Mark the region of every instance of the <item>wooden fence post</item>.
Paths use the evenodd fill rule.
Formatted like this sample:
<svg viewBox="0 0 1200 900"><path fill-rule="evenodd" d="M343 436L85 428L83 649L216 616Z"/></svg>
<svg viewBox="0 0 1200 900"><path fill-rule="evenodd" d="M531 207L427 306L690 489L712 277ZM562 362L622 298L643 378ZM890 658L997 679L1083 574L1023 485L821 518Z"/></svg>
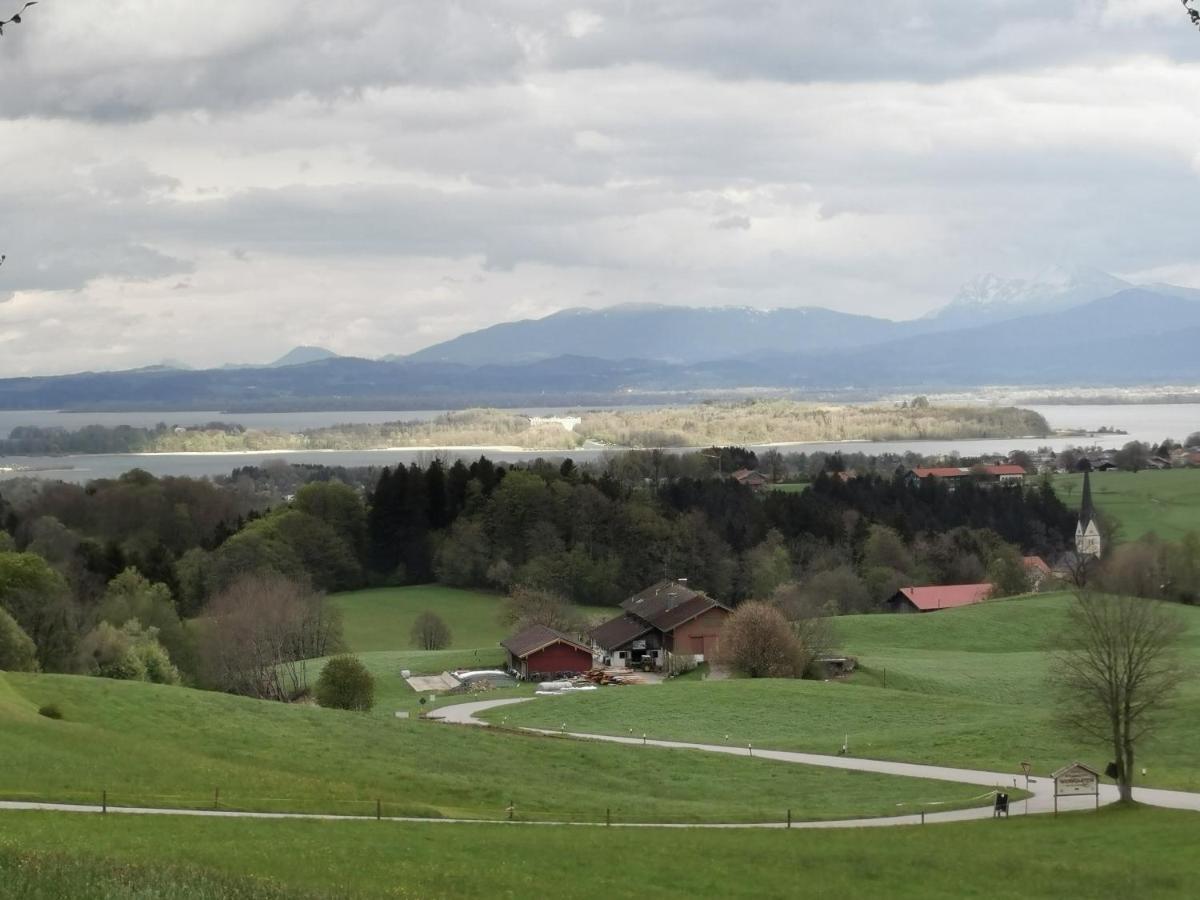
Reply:
<svg viewBox="0 0 1200 900"><path fill-rule="evenodd" d="M107 793L106 789L102 791L102 813L105 814L107 813Z"/></svg>

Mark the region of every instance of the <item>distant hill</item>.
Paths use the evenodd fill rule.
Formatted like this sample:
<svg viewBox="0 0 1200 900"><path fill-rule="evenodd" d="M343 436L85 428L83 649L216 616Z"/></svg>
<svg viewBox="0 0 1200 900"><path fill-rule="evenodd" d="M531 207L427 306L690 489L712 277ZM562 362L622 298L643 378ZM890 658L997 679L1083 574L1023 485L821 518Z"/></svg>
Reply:
<svg viewBox="0 0 1200 900"><path fill-rule="evenodd" d="M306 364L332 358L336 358L338 354L324 348L313 346L297 346L283 356L267 365L268 368L275 368Z"/></svg>
<svg viewBox="0 0 1200 900"><path fill-rule="evenodd" d="M607 311L579 311L482 330L403 359L373 360L336 356L318 348L298 348L272 366L189 371L162 368L0 380L0 409L430 409L472 406L563 406L687 400L689 392L717 392L759 387L850 396L1002 384L1052 386L1176 383L1200 381L1200 298L1195 291L1130 288L1068 309L957 328L921 329L929 323L901 323L812 309L772 311L631 307ZM467 363L477 354L491 361Z"/></svg>
<svg viewBox="0 0 1200 900"><path fill-rule="evenodd" d="M683 365L718 359L751 357L774 352L799 352L824 348L856 347L887 340L908 332L913 326L884 319L848 314L816 307L763 310L741 307L702 308L653 305L626 305L603 309L570 309L541 319L504 323L457 337L405 357L414 362L446 362L472 365L525 363L567 355L613 360L640 359Z"/></svg>

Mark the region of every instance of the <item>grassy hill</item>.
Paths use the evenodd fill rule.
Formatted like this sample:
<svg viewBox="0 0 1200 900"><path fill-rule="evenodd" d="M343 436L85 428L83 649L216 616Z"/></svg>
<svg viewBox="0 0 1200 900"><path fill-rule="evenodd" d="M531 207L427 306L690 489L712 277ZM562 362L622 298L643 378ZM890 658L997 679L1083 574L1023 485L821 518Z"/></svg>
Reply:
<svg viewBox="0 0 1200 900"><path fill-rule="evenodd" d="M1062 627L1069 597L1044 594L917 616L870 615L836 619L844 651L859 658L862 670L846 682L770 680L683 681L650 691L610 688L590 694L536 700L505 711L510 724L556 727L566 721L568 729L623 734L632 729L662 738L730 743L825 753L835 752L848 736L853 755L1019 772L1021 760L1030 760L1036 773L1046 773L1076 758L1103 769L1109 758L1106 748L1083 744L1060 726L1049 678L1055 633ZM1138 764L1147 768L1144 784L1200 791L1200 774L1195 749L1200 742L1200 719L1183 711L1200 709L1200 686L1194 677L1185 680L1176 712L1140 753ZM1183 652L1195 671L1200 671L1200 608L1180 607L1177 611L1190 623Z"/></svg>
<svg viewBox="0 0 1200 900"><path fill-rule="evenodd" d="M897 804L944 799L955 805L979 794L978 787L854 773L837 773L763 760L727 759L701 753L604 745L265 702L182 688L73 676L0 674L1 798L97 802L105 789L111 805L211 806L218 787L223 808L373 814L380 798L388 815L501 818L512 800L521 819L603 820L606 808L621 821L778 821L790 805L797 817L823 818L894 813ZM40 716L36 709L54 701L66 716L59 722Z"/></svg>
<svg viewBox="0 0 1200 900"><path fill-rule="evenodd" d="M410 637L413 622L422 612L431 611L442 617L450 627L452 634L451 649L472 651L477 648L494 651L500 640L507 636L509 630L498 621L504 599L499 594L432 585L369 589L332 595L331 599L343 615L344 632L348 647L355 652L417 650ZM581 613L590 620L614 614L610 608L581 607Z"/></svg>
<svg viewBox="0 0 1200 900"><path fill-rule="evenodd" d="M1177 540L1190 531L1200 531L1200 469L1175 469L1162 471L1124 472L1095 472L1091 477L1094 499L1098 508L1121 524L1120 539L1135 539L1153 531L1164 539ZM1081 499L1082 474L1055 476L1054 487L1061 498L1071 509L1077 509Z"/></svg>
<svg viewBox="0 0 1200 900"><path fill-rule="evenodd" d="M219 897L456 898L541 896L551 882L556 897L576 898L653 896L662 900L717 896L734 900L877 897L941 900L983 897L1017 900L1071 896L1117 900L1133 897L1188 898L1195 893L1195 847L1200 838L1200 814L1152 809L1107 809L1100 812L866 831L778 831L536 828L483 825L459 826L87 816L44 813L0 813L0 897L42 898L150 896L202 900ZM239 890L249 878L265 879L260 895ZM105 891L112 882L144 889ZM194 882L186 877L189 870L204 873Z"/></svg>

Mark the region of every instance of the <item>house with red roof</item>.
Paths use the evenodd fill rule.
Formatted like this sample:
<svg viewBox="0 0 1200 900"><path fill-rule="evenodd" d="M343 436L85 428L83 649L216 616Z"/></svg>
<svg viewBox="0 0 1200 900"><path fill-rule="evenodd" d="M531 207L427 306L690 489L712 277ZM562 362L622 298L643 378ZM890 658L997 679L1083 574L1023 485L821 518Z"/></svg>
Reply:
<svg viewBox="0 0 1200 900"><path fill-rule="evenodd" d="M990 597L995 587L989 583L976 584L909 587L900 588L884 605L889 611L901 613L917 612L922 613L966 606L982 602Z"/></svg>
<svg viewBox="0 0 1200 900"><path fill-rule="evenodd" d="M620 667L650 665L661 669L668 653L690 657L701 663L717 651L720 633L731 609L704 593L690 589L683 578L678 581L662 581L632 596L620 604L623 613L594 628L591 634L597 653L605 664Z"/></svg>
<svg viewBox="0 0 1200 900"><path fill-rule="evenodd" d="M1035 591L1040 591L1046 580L1052 577L1051 567L1039 556L1025 556L1022 560L1025 572L1031 587Z"/></svg>

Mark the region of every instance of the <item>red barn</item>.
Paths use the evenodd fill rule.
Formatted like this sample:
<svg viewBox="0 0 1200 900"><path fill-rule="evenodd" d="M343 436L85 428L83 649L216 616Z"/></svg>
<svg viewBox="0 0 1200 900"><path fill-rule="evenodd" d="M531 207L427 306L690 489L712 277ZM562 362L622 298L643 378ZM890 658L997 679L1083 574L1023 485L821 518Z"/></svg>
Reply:
<svg viewBox="0 0 1200 900"><path fill-rule="evenodd" d="M576 674L588 671L593 667L592 649L560 632L543 625L533 625L504 640L500 644L508 651L508 667L522 678L529 679L555 676L567 673Z"/></svg>

